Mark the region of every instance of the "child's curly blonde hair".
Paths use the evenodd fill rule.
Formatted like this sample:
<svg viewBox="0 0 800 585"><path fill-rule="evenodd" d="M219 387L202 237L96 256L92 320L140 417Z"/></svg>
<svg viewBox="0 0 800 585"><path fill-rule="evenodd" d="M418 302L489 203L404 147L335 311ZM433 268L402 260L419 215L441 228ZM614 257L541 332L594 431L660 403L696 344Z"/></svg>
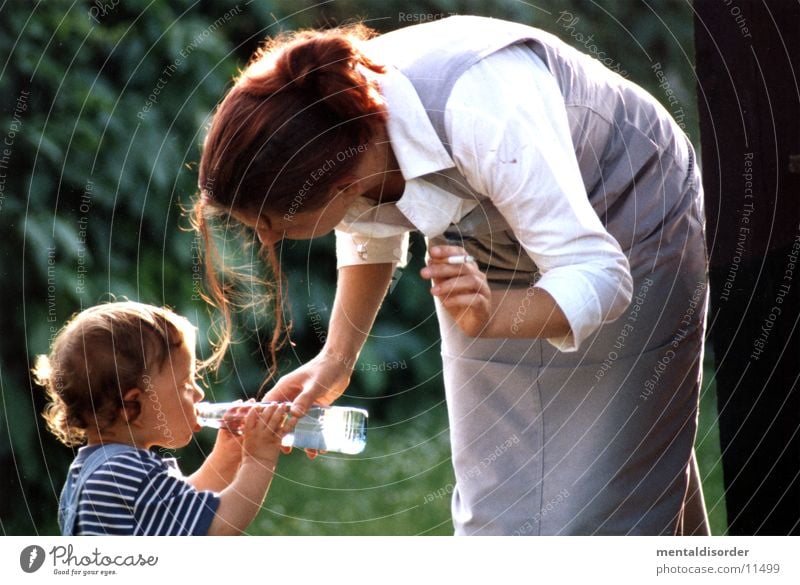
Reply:
<svg viewBox="0 0 800 585"><path fill-rule="evenodd" d="M130 301L102 304L85 310L73 317L56 336L49 356L39 355L32 371L36 382L45 388L49 401L43 413L49 430L66 446L78 446L86 440L86 428L93 427L100 431L114 422L124 406L123 397L128 390L142 386L144 376L158 372L169 358L172 352L186 344L193 348L196 331L188 320L167 309Z"/></svg>

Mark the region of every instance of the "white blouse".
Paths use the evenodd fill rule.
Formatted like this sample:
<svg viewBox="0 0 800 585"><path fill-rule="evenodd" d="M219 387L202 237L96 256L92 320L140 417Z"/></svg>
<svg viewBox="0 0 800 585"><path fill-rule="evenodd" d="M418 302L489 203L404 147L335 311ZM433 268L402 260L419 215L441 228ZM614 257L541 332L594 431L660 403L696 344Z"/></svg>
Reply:
<svg viewBox="0 0 800 585"><path fill-rule="evenodd" d="M388 108L387 132L406 184L401 199L395 203L379 205L362 198L352 205L336 232L338 267L369 263L406 263L409 230L385 220L399 212L428 238L441 235L450 224L458 221L477 205L420 179L425 175L455 166L474 190L490 198L542 274L536 285L553 296L571 326L570 336L548 340L562 351L573 351L603 323L616 319L626 308L631 300L632 282L628 262L615 239L604 228L588 200L574 152L563 98L553 76L538 56L525 45L511 45L483 59L464 73L454 86L445 110L445 129L451 140L452 159L441 143L410 81L398 70L387 66L387 73L377 77Z"/></svg>

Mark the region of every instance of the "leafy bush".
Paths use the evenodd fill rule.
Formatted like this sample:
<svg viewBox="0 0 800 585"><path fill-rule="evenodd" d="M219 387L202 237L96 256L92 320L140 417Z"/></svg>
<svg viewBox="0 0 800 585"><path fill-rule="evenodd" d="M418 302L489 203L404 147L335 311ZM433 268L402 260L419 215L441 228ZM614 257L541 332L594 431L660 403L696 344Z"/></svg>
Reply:
<svg viewBox="0 0 800 585"><path fill-rule="evenodd" d="M317 3L280 0L248 4L227 1L184 3L85 0L77 2L11 3L0 6L0 93L3 113L0 128L0 231L3 235L0 302L4 308L0 341L0 465L8 471L1 480L0 529L5 534L56 533L56 502L71 455L47 434L40 417L44 397L28 377L34 354L47 352L54 333L75 312L113 296L172 306L206 332L210 317L198 294L198 242L179 210L194 196L199 145L210 113L237 71L263 38L283 29L341 23L360 17L382 32L411 23L408 18L455 13L485 14L536 24L578 44L595 43L660 98L666 99L652 66L657 54L687 115L688 127L696 139L692 115L690 10L681 2L664 3L655 14L647 4L562 2L419 2L403 0ZM257 532L446 533L450 530L447 498L424 499L451 483L436 323L429 293L416 274L423 262L424 244L415 238L410 266L399 273L356 371L346 402L369 408L375 440L363 461L328 460L308 465L296 454L288 461L265 512L252 529ZM331 236L310 242L287 242L280 248L289 283L289 308L295 320L291 346L281 355L283 372L312 357L322 344L336 279ZM234 347L219 380L210 380L209 398L219 400L255 395L267 369L262 340L272 337L268 316L245 314L238 323L242 341ZM334 519L327 510L308 508L318 497L316 481L327 474L353 489L372 490L367 513L374 521L344 512ZM209 448L211 432L203 432L182 454L182 463L189 471ZM281 511L304 511L306 520L288 521ZM248 253L235 241L228 241L245 261ZM333 503L353 494L345 490L329 500Z"/></svg>

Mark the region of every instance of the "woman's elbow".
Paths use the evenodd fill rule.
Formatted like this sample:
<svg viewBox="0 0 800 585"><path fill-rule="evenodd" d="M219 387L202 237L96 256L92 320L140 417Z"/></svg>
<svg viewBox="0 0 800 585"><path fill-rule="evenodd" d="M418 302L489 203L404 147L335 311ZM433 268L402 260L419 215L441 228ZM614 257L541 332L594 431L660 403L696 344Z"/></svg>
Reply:
<svg viewBox="0 0 800 585"><path fill-rule="evenodd" d="M625 263L620 263L616 266L614 278L616 285L610 305L605 316L604 322L610 322L615 320L622 316L629 306L633 297L633 279L626 259Z"/></svg>

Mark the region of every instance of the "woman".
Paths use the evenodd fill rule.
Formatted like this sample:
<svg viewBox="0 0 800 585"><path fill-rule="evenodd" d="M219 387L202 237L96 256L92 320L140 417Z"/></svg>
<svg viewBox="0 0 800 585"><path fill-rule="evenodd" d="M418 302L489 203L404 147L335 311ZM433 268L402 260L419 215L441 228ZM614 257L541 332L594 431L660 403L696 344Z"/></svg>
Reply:
<svg viewBox="0 0 800 585"><path fill-rule="evenodd" d="M647 93L543 31L499 20L461 16L410 27L367 40L364 28L302 33L273 41L256 55L219 106L203 149L196 220L203 231L210 213L224 214L252 228L268 251L281 238L312 238L336 229L339 276L327 341L319 356L281 379L266 398L293 400L298 415L313 402L330 403L342 394L397 264L404 262L407 232L419 229L429 240L429 261L421 276L431 280L440 327L456 486L452 506L456 534L675 534L706 531L693 454L704 324L706 270L700 185L690 143L662 107ZM219 306L228 306L212 270L209 283Z"/></svg>

